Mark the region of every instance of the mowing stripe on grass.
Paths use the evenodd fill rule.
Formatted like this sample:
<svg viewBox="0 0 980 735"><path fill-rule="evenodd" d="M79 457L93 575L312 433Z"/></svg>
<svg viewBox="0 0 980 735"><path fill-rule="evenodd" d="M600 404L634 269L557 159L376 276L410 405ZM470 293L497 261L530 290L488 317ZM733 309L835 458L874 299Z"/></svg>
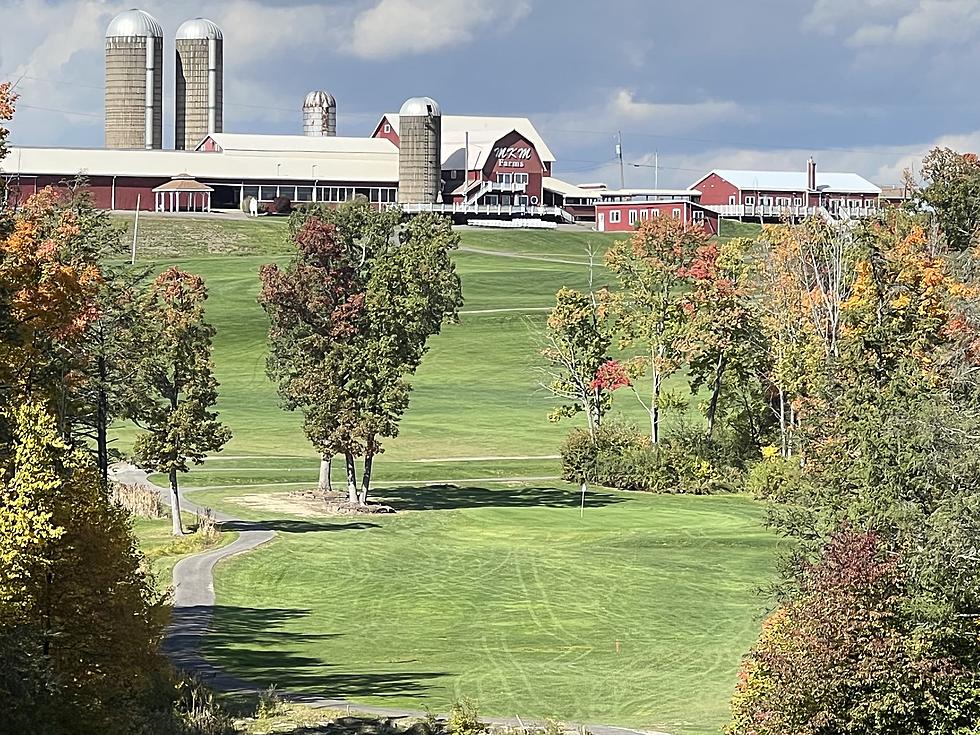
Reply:
<svg viewBox="0 0 980 735"><path fill-rule="evenodd" d="M522 476L518 477L504 477L474 478L431 480L372 481L372 486L398 487L407 486L425 487L443 485L453 485L467 483L514 483L555 481L561 479L556 476ZM264 483L255 485L244 484L238 485L215 485L186 487L185 491L207 491L263 487L309 486L316 481L297 482Z"/></svg>

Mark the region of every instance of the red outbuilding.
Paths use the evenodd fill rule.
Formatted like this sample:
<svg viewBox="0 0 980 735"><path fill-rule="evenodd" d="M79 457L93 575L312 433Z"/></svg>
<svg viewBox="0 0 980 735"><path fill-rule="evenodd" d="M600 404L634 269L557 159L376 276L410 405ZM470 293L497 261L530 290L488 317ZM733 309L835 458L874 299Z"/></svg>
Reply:
<svg viewBox="0 0 980 735"><path fill-rule="evenodd" d="M671 201L604 201L596 204L596 229L601 232L627 232L635 230L642 221L657 217L671 217L687 224L701 226L708 234L717 235L719 231L719 216L717 212L688 199L679 199Z"/></svg>

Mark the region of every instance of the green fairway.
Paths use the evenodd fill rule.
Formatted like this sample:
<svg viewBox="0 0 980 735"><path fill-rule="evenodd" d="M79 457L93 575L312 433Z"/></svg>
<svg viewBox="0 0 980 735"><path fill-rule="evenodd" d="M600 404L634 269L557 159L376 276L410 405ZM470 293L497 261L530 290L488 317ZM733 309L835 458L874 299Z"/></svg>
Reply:
<svg viewBox="0 0 980 735"><path fill-rule="evenodd" d="M457 696L475 697L485 715L545 717L658 729L673 733L715 733L724 722L739 659L754 639L764 603L756 591L769 578L776 541L761 528L760 507L739 497L641 496L591 492L582 519L575 490L555 484L382 490L396 507L421 509L387 517L336 519L287 516L272 525L283 532L270 547L222 566L215 585L220 605L205 654L220 666L256 683L369 703L443 710ZM240 512L226 497L192 496Z"/></svg>
<svg viewBox="0 0 980 735"><path fill-rule="evenodd" d="M554 293L563 286L586 287L588 280L586 246L607 247L614 238L593 233L491 233L463 230L464 249L455 255L466 299L458 324L445 325L443 333L430 341L431 348L413 382L412 402L397 439L389 441L379 464L425 458L553 455L574 422L556 425L546 419L554 402L542 387L538 354L545 317L554 301ZM275 387L265 376L267 318L257 302L259 266L273 260L284 262L284 256L254 255L225 256L203 255L190 243L191 256L179 258L180 267L205 276L209 291L208 316L218 331L215 346L216 373L221 385L219 409L235 435L223 454L235 456L297 456L296 470L315 464L315 453L302 434L300 416L279 411ZM624 391L613 411L639 422L645 421L639 405ZM175 242L183 242L195 220L180 220ZM132 429L122 428L115 435L124 448L132 441ZM601 266L596 272L597 286L607 277ZM677 378L670 387L684 391L683 381ZM241 225L249 222L224 222L220 226ZM390 479L412 479L417 475L394 477ZM171 261L152 261L159 266Z"/></svg>
<svg viewBox="0 0 980 735"><path fill-rule="evenodd" d="M761 507L744 497L670 497L591 492L581 519L576 490L559 482L558 444L578 422L548 423L552 400L540 385L540 335L555 292L563 286L585 288L589 277L587 247L604 250L615 238L588 232L461 232L462 247L455 257L466 297L459 324L445 325L412 381L414 391L399 433L375 463L375 492L403 513L341 520L319 516L321 508L290 494L316 484L317 456L302 434L300 415L283 412L265 372L267 318L256 302L259 266L286 260L285 222L180 222L171 231L161 219L152 223L147 263L159 268L174 262L205 277L210 292L208 315L217 330L214 351L221 417L235 433L229 446L181 479L192 500L281 532L271 544L216 568L217 614L206 652L219 665L255 683L373 703L445 709L456 696L474 697L486 715L546 717L665 730L671 733L716 733L723 723L740 655L751 645L767 602L757 592L771 578L776 540L763 528ZM646 416L625 390L617 395L613 413L643 425ZM128 446L135 432L121 425L114 434L121 448ZM667 421L701 420L694 398L687 413ZM595 286L609 281L601 264L595 269ZM667 387L687 395L682 375ZM159 528L140 533L150 545Z"/></svg>

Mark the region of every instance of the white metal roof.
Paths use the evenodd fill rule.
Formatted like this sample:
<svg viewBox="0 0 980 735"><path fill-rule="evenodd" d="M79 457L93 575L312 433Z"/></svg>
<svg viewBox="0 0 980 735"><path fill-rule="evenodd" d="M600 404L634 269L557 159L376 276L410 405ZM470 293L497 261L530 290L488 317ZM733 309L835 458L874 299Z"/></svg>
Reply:
<svg viewBox="0 0 980 735"><path fill-rule="evenodd" d="M715 174L741 190L758 190L800 192L807 190L807 175L805 171L765 171L743 170L714 170L707 175ZM858 174L848 173L822 172L818 170L816 180L818 190L834 193L853 193L880 194L880 188Z"/></svg>
<svg viewBox="0 0 980 735"><path fill-rule="evenodd" d="M5 174L74 176L80 174L92 176L140 176L170 178L179 174L187 174L199 180L218 179L241 180L308 180L394 184L398 179L398 163L397 150L393 155L311 154L304 156L293 155L287 152L282 155L255 155L172 150L40 148L12 147L1 168Z"/></svg>
<svg viewBox="0 0 980 735"><path fill-rule="evenodd" d="M543 187L548 190L558 193L567 198L580 198L596 200L600 199L600 193L594 190L585 189L553 177L543 177Z"/></svg>
<svg viewBox="0 0 980 735"><path fill-rule="evenodd" d="M432 116L441 116L441 109L438 103L430 97L413 97L405 101L400 110L400 114L408 116L419 116L423 117Z"/></svg>
<svg viewBox="0 0 980 735"><path fill-rule="evenodd" d="M162 26L153 16L142 10L134 8L120 13L113 18L106 30L106 38L127 37L152 37L161 38L165 35Z"/></svg>
<svg viewBox="0 0 980 735"><path fill-rule="evenodd" d="M502 130L508 132L515 130L526 137L534 146L540 158L547 162L554 162L556 158L530 120L525 117L444 115L442 115L442 133L444 144L447 139L462 141L467 132L471 138ZM388 113L384 115L397 134L399 130L399 114Z"/></svg>
<svg viewBox="0 0 980 735"><path fill-rule="evenodd" d="M336 106L336 100L332 94L323 90L315 90L308 93L304 100L304 108L311 107L321 107Z"/></svg>
<svg viewBox="0 0 980 735"><path fill-rule="evenodd" d="M272 155L312 155L335 154L392 157L397 162L398 148L388 140L380 138L324 136L211 133L207 137L212 138L225 153Z"/></svg>
<svg viewBox="0 0 980 735"><path fill-rule="evenodd" d="M678 198L689 197L700 197L703 193L696 189L662 189L652 188L648 189L640 188L612 189L605 188L601 189L587 189L597 196L604 198L614 198L618 197L625 198L649 196Z"/></svg>
<svg viewBox="0 0 980 735"><path fill-rule="evenodd" d="M202 40L206 39L223 40L223 34L219 26L211 20L199 17L185 21L179 27L175 35L176 40Z"/></svg>

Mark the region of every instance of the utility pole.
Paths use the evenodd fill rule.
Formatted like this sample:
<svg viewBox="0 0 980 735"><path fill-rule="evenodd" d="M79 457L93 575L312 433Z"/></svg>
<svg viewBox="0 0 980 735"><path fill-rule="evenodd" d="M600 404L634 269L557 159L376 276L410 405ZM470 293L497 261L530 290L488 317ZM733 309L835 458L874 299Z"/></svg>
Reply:
<svg viewBox="0 0 980 735"><path fill-rule="evenodd" d="M616 155L619 161L621 185L620 189L625 189L625 174L622 144L622 134L619 130L617 134Z"/></svg>

